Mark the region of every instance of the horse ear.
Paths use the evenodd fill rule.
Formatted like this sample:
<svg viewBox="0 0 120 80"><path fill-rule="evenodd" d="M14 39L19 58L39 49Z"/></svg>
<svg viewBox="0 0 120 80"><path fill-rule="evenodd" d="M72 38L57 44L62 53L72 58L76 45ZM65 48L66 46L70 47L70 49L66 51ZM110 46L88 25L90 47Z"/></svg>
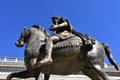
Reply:
<svg viewBox="0 0 120 80"><path fill-rule="evenodd" d="M24 30L27 30L26 26L25 28L24 26Z"/></svg>

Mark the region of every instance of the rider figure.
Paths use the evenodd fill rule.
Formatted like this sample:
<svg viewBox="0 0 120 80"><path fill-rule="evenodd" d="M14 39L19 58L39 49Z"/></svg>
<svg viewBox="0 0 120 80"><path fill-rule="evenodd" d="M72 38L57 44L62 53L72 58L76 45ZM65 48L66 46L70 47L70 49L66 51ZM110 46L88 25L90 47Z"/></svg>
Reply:
<svg viewBox="0 0 120 80"><path fill-rule="evenodd" d="M54 34L46 39L45 47L45 51L46 55L44 59L43 59L39 62L38 63L39 66L42 66L48 64L52 64L53 62L52 58L52 54L53 44L57 43L58 42L69 38L74 36L75 35L79 36L82 40L85 45L86 43L85 44L86 41L83 34L82 34L78 32L74 29L73 28L70 23L69 23L67 19L57 16L53 16L52 18L53 26L51 26L50 31L51 29L54 33Z"/></svg>

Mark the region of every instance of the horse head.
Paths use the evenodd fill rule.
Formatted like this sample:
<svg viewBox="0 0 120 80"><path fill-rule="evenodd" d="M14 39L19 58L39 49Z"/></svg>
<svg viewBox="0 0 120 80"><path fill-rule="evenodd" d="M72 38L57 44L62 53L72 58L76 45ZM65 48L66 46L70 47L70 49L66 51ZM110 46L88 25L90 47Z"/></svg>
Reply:
<svg viewBox="0 0 120 80"><path fill-rule="evenodd" d="M29 29L28 28L24 28L23 32L21 32L21 34L20 38L16 41L15 45L18 47L23 47L25 43L28 39L30 35L29 33Z"/></svg>
<svg viewBox="0 0 120 80"><path fill-rule="evenodd" d="M15 43L17 47L23 47L25 43L29 40L29 41L35 41L33 42L32 43L36 42L35 43L39 41L41 41L45 40L45 38L49 36L49 33L42 27L37 24L34 25L30 28L24 28L23 32L21 32L21 36L20 37L16 42L17 43ZM30 38L31 39L29 39L29 38Z"/></svg>

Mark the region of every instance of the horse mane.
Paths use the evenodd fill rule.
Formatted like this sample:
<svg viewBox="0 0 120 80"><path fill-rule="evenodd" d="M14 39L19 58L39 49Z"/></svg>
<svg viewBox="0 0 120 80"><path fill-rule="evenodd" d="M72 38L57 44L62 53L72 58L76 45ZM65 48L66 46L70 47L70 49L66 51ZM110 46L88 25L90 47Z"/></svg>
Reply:
<svg viewBox="0 0 120 80"><path fill-rule="evenodd" d="M50 35L46 30L44 27L40 26L39 29L40 30L45 33L46 37L49 37Z"/></svg>
<svg viewBox="0 0 120 80"><path fill-rule="evenodd" d="M50 35L45 29L44 27L40 26L37 24L36 24L31 27L36 28L43 32L46 36L47 37L51 36Z"/></svg>

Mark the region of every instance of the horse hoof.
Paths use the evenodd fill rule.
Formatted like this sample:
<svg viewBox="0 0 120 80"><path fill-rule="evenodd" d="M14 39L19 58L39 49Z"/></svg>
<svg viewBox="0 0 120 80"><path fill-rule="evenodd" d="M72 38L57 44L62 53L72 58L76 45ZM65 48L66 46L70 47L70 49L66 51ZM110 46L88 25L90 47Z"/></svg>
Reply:
<svg viewBox="0 0 120 80"><path fill-rule="evenodd" d="M11 76L12 78L11 74L9 74L6 79L7 80L11 80Z"/></svg>
<svg viewBox="0 0 120 80"><path fill-rule="evenodd" d="M37 68L42 67L46 65L50 65L53 64L53 61L48 61L44 63L38 62L34 65L34 68Z"/></svg>

